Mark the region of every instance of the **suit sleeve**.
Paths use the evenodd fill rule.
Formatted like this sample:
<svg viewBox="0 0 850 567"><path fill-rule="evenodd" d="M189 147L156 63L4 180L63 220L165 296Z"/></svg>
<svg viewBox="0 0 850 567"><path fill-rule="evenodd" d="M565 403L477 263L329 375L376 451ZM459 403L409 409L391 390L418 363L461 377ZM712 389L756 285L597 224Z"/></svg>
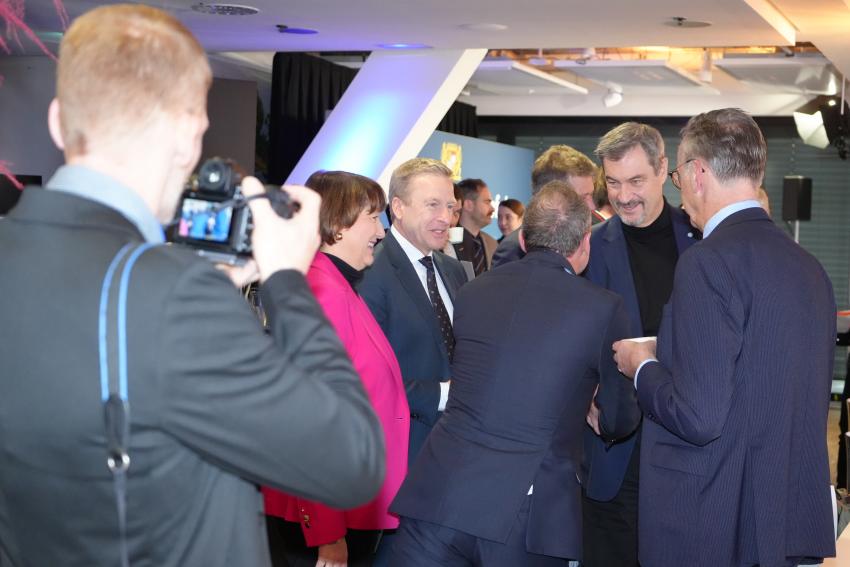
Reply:
<svg viewBox="0 0 850 567"><path fill-rule="evenodd" d="M646 416L684 440L696 445L704 445L720 436L731 403L735 364L742 347L744 312L740 299L734 292L733 278L727 267L711 249L692 250L681 257L677 266L672 301L672 329L674 344L672 361L648 362L640 371L637 390L639 402Z"/></svg>
<svg viewBox="0 0 850 567"><path fill-rule="evenodd" d="M261 298L270 323L271 337L265 335L250 309L226 278L210 266L198 263L181 276L166 305L160 334L160 379L164 384L164 428L180 441L220 467L252 481L340 508L352 508L370 501L383 482L385 463L383 433L358 377L338 339L309 290L303 275L293 271L281 271L271 276L261 289Z"/></svg>
<svg viewBox="0 0 850 567"><path fill-rule="evenodd" d="M613 343L629 336L629 320L621 298L617 297L615 305L602 342L598 366L599 372L599 388L596 398L596 402L600 410L599 426L603 439L611 442L631 434L640 423L641 414L633 384L620 373L614 360L612 348Z"/></svg>

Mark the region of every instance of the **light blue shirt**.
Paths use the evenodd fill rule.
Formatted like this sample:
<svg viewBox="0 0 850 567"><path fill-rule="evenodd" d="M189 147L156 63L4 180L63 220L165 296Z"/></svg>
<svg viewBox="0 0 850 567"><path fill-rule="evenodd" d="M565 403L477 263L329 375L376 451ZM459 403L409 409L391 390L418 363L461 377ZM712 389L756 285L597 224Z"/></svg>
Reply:
<svg viewBox="0 0 850 567"><path fill-rule="evenodd" d="M736 202L721 209L712 216L705 225L703 232L703 239L708 238L710 234L714 231L721 222L733 214L742 210L750 208L756 208L761 206L757 200L746 200L744 201Z"/></svg>
<svg viewBox="0 0 850 567"><path fill-rule="evenodd" d="M145 202L135 191L106 175L80 165L64 165L59 168L45 186L46 189L60 191L99 203L118 212L136 227L148 243L161 243L165 241L162 227Z"/></svg>
<svg viewBox="0 0 850 567"><path fill-rule="evenodd" d="M756 208L761 206L757 200L746 200L731 204L721 209L712 216L705 225L703 232L703 239L709 238L710 233L714 231L721 222L733 214L742 210L750 208ZM639 366L635 374L634 381L635 388L637 388L639 374L644 365L653 361L657 362L656 358L650 358L643 361Z"/></svg>

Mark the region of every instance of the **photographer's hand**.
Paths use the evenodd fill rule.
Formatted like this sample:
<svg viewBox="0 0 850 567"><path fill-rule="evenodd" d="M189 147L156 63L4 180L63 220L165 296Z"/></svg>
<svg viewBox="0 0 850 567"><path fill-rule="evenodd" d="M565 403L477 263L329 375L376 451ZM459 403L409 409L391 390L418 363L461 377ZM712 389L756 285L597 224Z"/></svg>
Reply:
<svg viewBox="0 0 850 567"><path fill-rule="evenodd" d="M300 203L300 210L290 219L283 219L275 213L267 199L254 199L248 202L253 216L254 229L252 235L253 256L259 268L261 282L265 281L275 272L286 269L293 269L306 274L320 245L319 222L320 196L308 188L300 186L285 186L284 188L293 200ZM266 188L254 177L245 177L241 183L243 194L247 197L263 194Z"/></svg>
<svg viewBox="0 0 850 567"><path fill-rule="evenodd" d="M255 260L251 259L243 265L216 264L215 267L226 274L237 288L242 288L258 280L259 278L259 270Z"/></svg>

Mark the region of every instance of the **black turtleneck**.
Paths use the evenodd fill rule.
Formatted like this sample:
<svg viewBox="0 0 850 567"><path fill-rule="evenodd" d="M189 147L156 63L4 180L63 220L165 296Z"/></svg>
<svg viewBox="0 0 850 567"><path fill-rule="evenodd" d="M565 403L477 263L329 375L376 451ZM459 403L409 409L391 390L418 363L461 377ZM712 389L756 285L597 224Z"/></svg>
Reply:
<svg viewBox="0 0 850 567"><path fill-rule="evenodd" d="M365 270L356 270L347 263L334 255L329 253L323 253L328 257L338 270L339 270L355 292L357 292L356 287L364 276Z"/></svg>
<svg viewBox="0 0 850 567"><path fill-rule="evenodd" d="M669 206L665 201L662 211L658 218L646 227L622 226L629 254L629 259L639 306L644 336L654 336L658 334L664 304L669 300L673 286L673 279L678 253Z"/></svg>

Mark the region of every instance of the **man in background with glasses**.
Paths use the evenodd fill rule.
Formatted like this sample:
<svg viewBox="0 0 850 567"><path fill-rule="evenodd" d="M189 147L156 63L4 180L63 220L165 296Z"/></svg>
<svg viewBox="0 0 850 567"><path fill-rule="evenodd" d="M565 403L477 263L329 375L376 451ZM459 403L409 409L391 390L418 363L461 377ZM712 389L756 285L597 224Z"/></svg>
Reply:
<svg viewBox="0 0 850 567"><path fill-rule="evenodd" d="M618 294L623 298L630 321L630 331L633 337L657 335L663 307L668 300L673 286L673 273L680 254L700 237L681 211L667 203L663 196L663 185L667 175L667 159L664 152L664 142L658 130L645 124L627 122L616 127L602 137L595 152L602 164L610 202L617 215L594 228L591 244L590 262L585 274L588 279ZM588 430L586 449L589 468L584 501L584 566L589 567L637 567L638 490L640 430L621 442L610 444ZM588 420L596 430L593 407Z"/></svg>

